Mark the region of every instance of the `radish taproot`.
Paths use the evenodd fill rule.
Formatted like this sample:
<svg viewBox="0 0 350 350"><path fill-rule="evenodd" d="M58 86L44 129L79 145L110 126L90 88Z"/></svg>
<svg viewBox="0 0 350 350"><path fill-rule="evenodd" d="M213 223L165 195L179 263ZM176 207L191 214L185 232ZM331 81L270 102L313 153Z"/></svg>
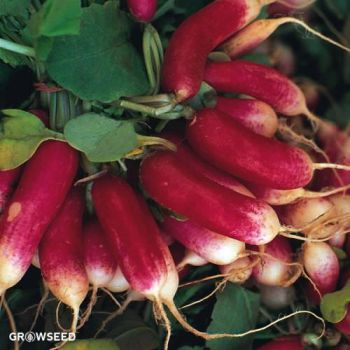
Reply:
<svg viewBox="0 0 350 350"><path fill-rule="evenodd" d="M10 196L14 190L14 186L18 179L21 173L22 168L20 167L15 169L4 171L0 171L0 214L2 213L8 201Z"/></svg>
<svg viewBox="0 0 350 350"><path fill-rule="evenodd" d="M245 244L236 240L216 233L190 220L180 221L170 217L165 217L161 225L162 230L170 234L187 248L193 251L203 258L208 262L218 265L227 265L238 259L239 255L245 250Z"/></svg>
<svg viewBox="0 0 350 350"><path fill-rule="evenodd" d="M238 193L254 198L254 195L232 175L225 173L212 166L208 163L204 161L195 154L190 147L186 141L182 138L175 134L167 134L162 136L169 140L177 146L176 154L179 158L181 162L188 164L193 170L205 177L217 183Z"/></svg>
<svg viewBox="0 0 350 350"><path fill-rule="evenodd" d="M279 286L286 287L295 282L295 280L300 274L300 269L296 269L295 264L293 267L293 253L289 238L278 236L266 245L263 253L261 253L260 262L254 266L252 275L257 282L269 286Z"/></svg>
<svg viewBox="0 0 350 350"><path fill-rule="evenodd" d="M324 40L349 52L350 49L321 34L299 19L292 17L281 17L283 18L271 19L263 19L257 20L245 27L225 42L222 46L223 51L232 59L242 56L258 46L277 30L282 25L288 23L296 24L302 27L314 35Z"/></svg>
<svg viewBox="0 0 350 350"><path fill-rule="evenodd" d="M62 207L42 239L39 248L39 257L41 270L43 278L47 286L57 299L72 308L73 312L73 319L71 329L72 333L76 331L80 306L87 295L89 290L89 280L84 265L84 261L82 241L83 241L82 223L85 206L83 191L77 188L69 193Z"/></svg>
<svg viewBox="0 0 350 350"><path fill-rule="evenodd" d="M0 293L13 286L23 277L30 265L41 238L61 206L73 182L78 166L78 153L64 142L56 141L47 141L41 145L35 154L27 163L17 188L0 219Z"/></svg>
<svg viewBox="0 0 350 350"><path fill-rule="evenodd" d="M264 6L275 1L273 0L216 0L206 6L184 21L177 29L170 40L165 56L162 75L162 83L164 90L175 93L176 102L182 102L194 96L199 90L203 77L206 61L209 53L225 40L258 16L263 5Z"/></svg>
<svg viewBox="0 0 350 350"><path fill-rule="evenodd" d="M117 266L116 259L106 239L106 235L102 228L96 219L91 219L83 226L83 250L84 264L89 281L93 288L90 305L90 310L91 309L96 300L97 292L99 288L107 288L115 277L117 270Z"/></svg>
<svg viewBox="0 0 350 350"><path fill-rule="evenodd" d="M157 6L157 0L127 0L128 6L130 11L136 20L142 22L148 22L152 20L156 12Z"/></svg>
<svg viewBox="0 0 350 350"><path fill-rule="evenodd" d="M337 285L339 276L339 261L333 249L325 242L305 242L302 248L302 261L306 272L313 282L319 292L323 295L334 291Z"/></svg>
<svg viewBox="0 0 350 350"><path fill-rule="evenodd" d="M306 186L312 179L315 170L328 168L345 169L349 171L349 167L336 164L313 163L308 154L299 148L257 134L239 124L224 113L213 109L204 109L197 112L194 118L187 126L187 140L196 153L208 162L220 169L250 182L277 189L294 189Z"/></svg>
<svg viewBox="0 0 350 350"><path fill-rule="evenodd" d="M233 263L226 265L219 266L220 272L224 275L228 275L227 280L233 283L243 284L244 283L251 277L252 273L252 262L250 258L248 257L243 257L234 261Z"/></svg>
<svg viewBox="0 0 350 350"><path fill-rule="evenodd" d="M204 80L218 92L229 92L242 93L255 98L264 102L271 106L275 111L286 116L296 116L302 114L306 115L309 119L318 123L319 119L310 112L307 107L305 98L299 87L289 79L276 70L264 65L242 60L236 60L227 62L208 62L205 69Z"/></svg>
<svg viewBox="0 0 350 350"><path fill-rule="evenodd" d="M267 137L273 137L278 129L278 119L276 114L270 106L263 102L258 100L250 99L227 98L218 96L216 100L215 109L225 113L256 133L260 134Z"/></svg>
<svg viewBox="0 0 350 350"><path fill-rule="evenodd" d="M144 159L141 165L140 174L140 181L145 191L161 205L178 213L213 231L244 242L256 245L268 243L278 234L281 228L277 215L270 206L265 203L232 191L198 174L172 152L158 152Z"/></svg>
<svg viewBox="0 0 350 350"><path fill-rule="evenodd" d="M215 339L227 337L242 337L246 333L236 334L208 334L194 328L187 323L174 304L173 299L178 287L179 280L173 259L167 246L160 234L158 228L146 206L138 197L124 180L107 175L95 180L92 190L92 196L97 215L101 224L109 236L109 242L118 256L118 262L132 289L154 302L156 312L163 321L167 329L167 335L164 348L168 350L171 326L164 310L164 304L180 324L188 331L197 336L207 339ZM262 329L255 329L249 332L257 332ZM292 315L288 315L279 320L286 319ZM299 311L303 313L310 313L307 311Z"/></svg>

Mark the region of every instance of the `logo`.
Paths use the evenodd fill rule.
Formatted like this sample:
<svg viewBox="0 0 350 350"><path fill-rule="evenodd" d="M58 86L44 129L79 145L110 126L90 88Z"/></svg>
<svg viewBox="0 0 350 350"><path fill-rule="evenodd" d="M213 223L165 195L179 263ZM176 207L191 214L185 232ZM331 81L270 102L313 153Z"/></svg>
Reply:
<svg viewBox="0 0 350 350"><path fill-rule="evenodd" d="M9 334L9 340L12 341L18 341L31 343L36 341L38 342L43 341L54 342L69 341L73 341L77 338L76 337L75 333L63 332L25 332L27 333L21 332L13 332Z"/></svg>

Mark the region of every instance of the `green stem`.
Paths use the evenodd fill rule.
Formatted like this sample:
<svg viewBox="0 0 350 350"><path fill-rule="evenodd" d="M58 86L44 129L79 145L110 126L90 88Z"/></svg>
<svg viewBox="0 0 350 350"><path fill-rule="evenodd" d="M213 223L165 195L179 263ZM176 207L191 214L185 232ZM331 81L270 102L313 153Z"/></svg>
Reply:
<svg viewBox="0 0 350 350"><path fill-rule="evenodd" d="M6 40L0 38L0 48L13 52L35 58L35 52L33 48L19 44Z"/></svg>
<svg viewBox="0 0 350 350"><path fill-rule="evenodd" d="M160 115L168 112L172 110L174 105L170 104L163 107L157 108L155 108L151 107L140 104L125 100L120 100L118 101L117 102L117 106L123 108L138 112L144 113L148 115L156 117Z"/></svg>

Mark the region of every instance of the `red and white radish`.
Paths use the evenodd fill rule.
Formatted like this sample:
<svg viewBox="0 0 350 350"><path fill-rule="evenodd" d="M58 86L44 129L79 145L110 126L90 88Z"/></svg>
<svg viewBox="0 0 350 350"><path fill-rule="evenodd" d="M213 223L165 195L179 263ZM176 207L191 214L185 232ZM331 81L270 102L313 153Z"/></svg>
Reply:
<svg viewBox="0 0 350 350"><path fill-rule="evenodd" d="M264 251L260 257L260 262L254 266L252 275L257 282L265 285L274 286L289 286L291 282L291 277L294 283L294 276L297 277L296 273L295 266L292 266L293 260L293 253L289 239L278 235L274 240L267 244Z"/></svg>
<svg viewBox="0 0 350 350"><path fill-rule="evenodd" d="M187 248L193 251L203 258L208 262L218 265L227 265L238 259L239 255L245 250L245 244L236 240L216 233L190 220L180 221L170 217L165 217L161 225L162 230L168 233Z"/></svg>
<svg viewBox="0 0 350 350"><path fill-rule="evenodd" d="M349 49L316 31L299 19L292 17L281 17L283 18L271 19L265 19L257 20L248 25L223 44L222 49L232 59L242 56L258 46L277 30L282 24L291 23L299 25L316 36L347 51L350 51Z"/></svg>
<svg viewBox="0 0 350 350"><path fill-rule="evenodd" d="M175 134L171 134L167 133L164 137L174 143L177 147L176 154L181 162L185 163L191 167L195 171L205 177L215 182L236 192L246 196L254 198L254 195L232 175L225 173L212 166L208 163L204 161L195 154L191 149L186 141Z"/></svg>
<svg viewBox="0 0 350 350"><path fill-rule="evenodd" d="M141 184L146 192L161 205L213 231L250 244L264 244L270 241L277 235L281 228L277 215L270 206L265 203L232 191L198 174L186 164L181 162L174 152L159 152L144 159L141 165L140 174Z"/></svg>
<svg viewBox="0 0 350 350"><path fill-rule="evenodd" d="M216 0L203 8L187 19L177 28L170 41L165 54L162 76L162 85L165 90L174 93L177 102L181 102L194 96L199 90L203 77L206 61L209 53L225 40L257 17L262 7L267 4L274 2L274 0Z"/></svg>
<svg viewBox="0 0 350 350"><path fill-rule="evenodd" d="M42 236L57 213L67 194L76 174L78 163L78 153L64 142L56 141L47 141L41 145L35 154L27 163L20 181L15 192L0 219L0 293L13 286L21 279L29 267Z"/></svg>
<svg viewBox="0 0 350 350"><path fill-rule="evenodd" d="M227 98L218 96L214 108L225 113L233 118L249 129L250 129L256 133L268 137L273 137L278 129L278 119L276 114L272 108L265 103L258 100L250 99Z"/></svg>
<svg viewBox="0 0 350 350"><path fill-rule="evenodd" d="M313 282L320 293L323 295L327 293L333 292L336 288L339 276L339 261L333 249L325 242L307 242L303 244L302 253L302 260L306 272Z"/></svg>
<svg viewBox="0 0 350 350"><path fill-rule="evenodd" d="M113 256L112 251L106 239L106 236L97 220L91 220L84 225L83 232L83 242L84 264L90 283L95 289L106 287L113 278L116 272L117 268L116 258Z"/></svg>
<svg viewBox="0 0 350 350"><path fill-rule="evenodd" d="M194 151L205 160L220 169L250 182L277 189L294 189L306 186L312 179L315 169L334 168L350 169L337 164L313 163L308 154L302 150L274 139L270 139L255 133L241 125L225 114L213 109L204 109L196 113L195 119L187 125L187 138Z"/></svg>
<svg viewBox="0 0 350 350"><path fill-rule="evenodd" d="M107 285L106 288L112 292L115 293L119 293L124 292L130 289L130 285L128 281L126 279L120 268L118 266L114 275Z"/></svg>
<svg viewBox="0 0 350 350"><path fill-rule="evenodd" d="M57 299L69 306L73 311L72 332L76 331L78 319L79 309L89 290L89 280L84 265L83 248L82 244L83 240L82 223L85 206L83 192L79 189L74 189L68 195L61 209L51 224L40 243L39 250L39 257L42 275L47 286Z"/></svg>
<svg viewBox="0 0 350 350"><path fill-rule="evenodd" d="M224 275L228 275L227 280L233 283L243 284L244 283L249 279L251 275L253 270L252 263L251 259L248 257L243 257L234 261L233 263L226 265L219 266L220 272Z"/></svg>

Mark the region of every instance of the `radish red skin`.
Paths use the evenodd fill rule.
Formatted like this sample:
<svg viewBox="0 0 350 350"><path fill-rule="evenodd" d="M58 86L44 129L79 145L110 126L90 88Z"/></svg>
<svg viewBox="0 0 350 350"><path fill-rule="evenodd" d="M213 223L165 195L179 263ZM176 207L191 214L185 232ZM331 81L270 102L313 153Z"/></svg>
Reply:
<svg viewBox="0 0 350 350"><path fill-rule="evenodd" d="M107 234L109 243L118 257L118 263L123 273L133 289L151 299L158 297L160 292L168 277L168 268L167 264L173 262L168 248L161 236L158 228L145 204L143 204L128 184L120 178L107 175L95 181L92 190L93 201L99 221ZM175 294L177 288L177 284L171 293Z"/></svg>
<svg viewBox="0 0 350 350"><path fill-rule="evenodd" d="M347 335L350 335L350 304L348 304L347 308L347 312L345 318L341 321L335 324L335 327L341 332Z"/></svg>
<svg viewBox="0 0 350 350"><path fill-rule="evenodd" d="M28 111L36 116L43 122L46 127L49 127L49 116L47 111L46 110L38 109L30 109L32 110L28 110Z"/></svg>
<svg viewBox="0 0 350 350"><path fill-rule="evenodd" d="M216 90L220 92L232 92L245 94L265 102L278 112L287 116L295 116L307 112L306 100L300 88L289 79L274 69L263 65L242 60L236 60L227 62L208 62L205 71L204 80Z"/></svg>
<svg viewBox="0 0 350 350"><path fill-rule="evenodd" d="M83 241L84 253L84 264L91 284L96 287L104 287L111 281L115 274L117 269L117 265L116 260L108 243L106 238L106 234L96 219L91 219L84 227L83 231L84 235Z"/></svg>
<svg viewBox="0 0 350 350"><path fill-rule="evenodd" d="M301 337L299 336L284 336L275 339L258 348L258 350L304 350L304 346L303 346Z"/></svg>
<svg viewBox="0 0 350 350"><path fill-rule="evenodd" d="M167 133L161 136L165 138L176 144L177 149L176 154L182 162L187 163L192 169L211 180L217 183L234 191L250 197L254 198L253 194L233 176L217 169L197 156L192 150L184 139L175 134Z"/></svg>
<svg viewBox="0 0 350 350"><path fill-rule="evenodd" d="M89 285L88 277L86 273L84 265L83 248L82 220L85 207L85 203L82 189L76 188L69 193L63 205L40 242L39 251L39 256L41 271L45 282L50 290L58 299L71 307L76 311L88 293Z"/></svg>
<svg viewBox="0 0 350 350"><path fill-rule="evenodd" d="M187 137L188 141L197 154L210 163L222 170L248 181L276 189L293 189L303 187L311 181L313 174L312 162L309 156L302 150L292 146L283 143L277 140L267 138L257 134L239 124L223 113L212 109L204 109L198 112L194 120L188 124L187 131Z"/></svg>
<svg viewBox="0 0 350 350"><path fill-rule="evenodd" d="M141 184L147 193L160 204L184 216L213 231L250 244L264 244L270 241L278 234L280 227L277 215L270 206L265 203L232 191L204 177L192 170L187 164L180 161L176 154L169 152L159 152L148 157L142 162L140 173Z"/></svg>
<svg viewBox="0 0 350 350"><path fill-rule="evenodd" d="M156 12L157 6L157 0L128 0L128 6L130 11L135 18L137 20L143 22L147 22L151 21L154 16Z"/></svg>
<svg viewBox="0 0 350 350"><path fill-rule="evenodd" d="M261 1L253 0L216 0L191 16L181 24L172 36L165 54L162 76L162 82L163 88L167 91L175 93L178 102L186 100L194 96L199 90L203 77L206 61L209 53L227 38L243 27L257 16L260 11L261 5Z"/></svg>
<svg viewBox="0 0 350 350"><path fill-rule="evenodd" d="M4 291L17 283L23 276L30 265L41 238L61 206L73 182L78 166L78 153L64 142L56 141L47 141L41 145L35 154L27 163L18 186L4 213L0 218L0 291Z"/></svg>
<svg viewBox="0 0 350 350"><path fill-rule="evenodd" d="M229 115L243 125L258 134L268 137L272 137L276 132L278 128L278 119L276 114L270 106L263 102L256 100L250 99L227 98L218 96L216 102L215 109L216 109Z"/></svg>
<svg viewBox="0 0 350 350"><path fill-rule="evenodd" d="M10 196L13 191L14 184L16 183L20 175L22 168L20 167L18 168L6 171L0 171L0 212L1 214Z"/></svg>

